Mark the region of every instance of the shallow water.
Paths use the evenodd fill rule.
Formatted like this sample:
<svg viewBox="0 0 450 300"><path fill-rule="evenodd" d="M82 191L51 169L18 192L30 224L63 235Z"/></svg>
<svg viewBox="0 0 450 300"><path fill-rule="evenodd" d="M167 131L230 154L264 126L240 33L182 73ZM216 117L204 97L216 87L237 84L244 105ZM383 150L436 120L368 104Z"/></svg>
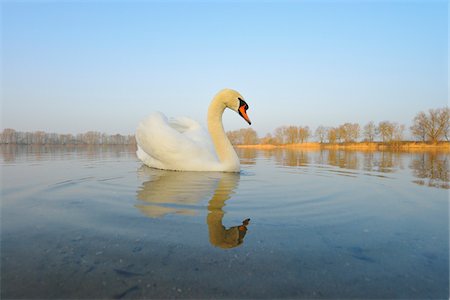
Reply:
<svg viewBox="0 0 450 300"><path fill-rule="evenodd" d="M3 147L1 151L2 186L1 213L1 298L359 298L449 298L449 202L448 197L449 179L448 154L336 151L264 150L238 149L243 171L239 174L199 172L172 172L150 169L141 165L131 148L123 147L72 148L68 147Z"/></svg>

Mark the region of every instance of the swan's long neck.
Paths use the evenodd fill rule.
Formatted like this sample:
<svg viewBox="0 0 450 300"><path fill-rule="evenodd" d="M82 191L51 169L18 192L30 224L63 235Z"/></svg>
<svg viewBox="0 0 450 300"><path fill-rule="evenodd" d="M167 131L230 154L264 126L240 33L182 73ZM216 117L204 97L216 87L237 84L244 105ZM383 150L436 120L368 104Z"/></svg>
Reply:
<svg viewBox="0 0 450 300"><path fill-rule="evenodd" d="M239 171L239 159L235 151L224 130L222 122L222 116L224 111L226 107L223 101L220 97L215 97L211 103L208 110L207 120L208 124L208 129L214 145L216 152L221 163L225 165L227 171Z"/></svg>

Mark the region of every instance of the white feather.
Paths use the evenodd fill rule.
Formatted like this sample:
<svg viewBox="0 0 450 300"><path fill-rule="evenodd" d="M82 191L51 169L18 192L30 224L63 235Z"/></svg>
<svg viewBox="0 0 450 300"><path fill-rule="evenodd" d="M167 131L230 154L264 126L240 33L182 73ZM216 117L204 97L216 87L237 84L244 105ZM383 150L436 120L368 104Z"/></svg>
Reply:
<svg viewBox="0 0 450 300"><path fill-rule="evenodd" d="M160 169L202 171L220 171L220 163L215 152L213 144L209 135L199 123L186 117L168 119L162 113L158 112L150 115L141 122L138 127L136 133L136 137L138 144L137 156L148 166Z"/></svg>

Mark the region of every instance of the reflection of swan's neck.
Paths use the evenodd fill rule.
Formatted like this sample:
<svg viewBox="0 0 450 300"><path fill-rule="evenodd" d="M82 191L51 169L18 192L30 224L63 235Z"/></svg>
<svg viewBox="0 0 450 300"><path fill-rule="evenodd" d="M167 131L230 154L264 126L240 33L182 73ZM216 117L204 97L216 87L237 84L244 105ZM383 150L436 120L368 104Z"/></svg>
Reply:
<svg viewBox="0 0 450 300"><path fill-rule="evenodd" d="M218 157L221 163L225 165L227 171L239 171L239 160L237 155L224 130L222 122L222 115L226 107L226 106L223 100L220 96L216 96L211 103L208 110L207 120L208 124L208 129L211 137Z"/></svg>
<svg viewBox="0 0 450 300"><path fill-rule="evenodd" d="M226 229L223 224L223 218L225 213L223 209L226 200L230 198L231 195L236 188L239 180L239 174L228 173L221 177L215 192L208 204L208 210L207 221L210 241L212 245L222 248L232 248L237 246L243 241L239 239L239 230L236 226Z"/></svg>

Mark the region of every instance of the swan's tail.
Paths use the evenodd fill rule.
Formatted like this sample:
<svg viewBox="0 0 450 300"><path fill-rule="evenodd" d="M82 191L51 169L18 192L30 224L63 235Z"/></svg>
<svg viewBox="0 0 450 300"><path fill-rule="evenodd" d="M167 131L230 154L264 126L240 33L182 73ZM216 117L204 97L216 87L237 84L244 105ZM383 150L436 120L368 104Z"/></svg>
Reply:
<svg viewBox="0 0 450 300"><path fill-rule="evenodd" d="M154 132L154 128L157 128L154 123L156 119L156 121L163 120L167 122L166 118L163 114L159 113L154 113L149 116L140 122L136 131L136 135L137 149L136 154L139 159L146 165L150 167L164 169L163 164L157 159L151 155L152 151L151 143L154 138L153 134Z"/></svg>
<svg viewBox="0 0 450 300"><path fill-rule="evenodd" d="M164 169L164 167L161 163L161 162L148 155L138 144L136 154L139 160L140 160L146 165L149 167L161 169Z"/></svg>

